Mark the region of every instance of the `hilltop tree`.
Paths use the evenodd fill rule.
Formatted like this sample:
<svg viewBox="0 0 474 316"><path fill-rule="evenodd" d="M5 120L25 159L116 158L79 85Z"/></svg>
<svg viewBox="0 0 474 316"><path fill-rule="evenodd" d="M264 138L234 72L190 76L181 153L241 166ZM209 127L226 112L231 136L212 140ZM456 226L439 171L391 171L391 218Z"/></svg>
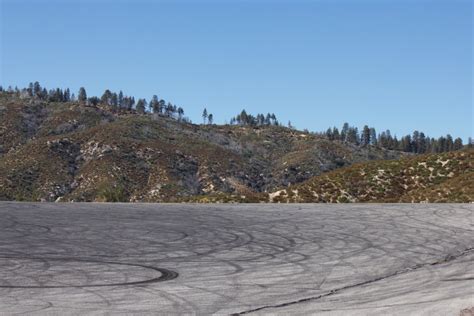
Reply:
<svg viewBox="0 0 474 316"><path fill-rule="evenodd" d="M279 123L277 119L275 114L273 112L271 116L273 125L278 126L279 124Z"/></svg>
<svg viewBox="0 0 474 316"><path fill-rule="evenodd" d="M78 101L81 102L85 102L87 99L87 95L86 91L84 87L82 87L79 89L78 96Z"/></svg>
<svg viewBox="0 0 474 316"><path fill-rule="evenodd" d="M411 152L412 150L412 144L411 137L410 135L406 135L406 136L401 138L401 142L400 149L405 152Z"/></svg>
<svg viewBox="0 0 474 316"><path fill-rule="evenodd" d="M41 97L41 94L42 90L40 85L38 81L36 81L33 85L33 95L37 97Z"/></svg>
<svg viewBox="0 0 474 316"><path fill-rule="evenodd" d="M26 93L27 91L28 96L32 97L33 96L34 84L31 82L30 81L28 88L26 88Z"/></svg>
<svg viewBox="0 0 474 316"><path fill-rule="evenodd" d="M383 131L379 136L378 142L381 147L389 149L393 149L393 138L392 138L390 130L385 130L387 131Z"/></svg>
<svg viewBox="0 0 474 316"><path fill-rule="evenodd" d="M425 134L422 132L419 133L418 146L418 153L425 153L427 150L427 140Z"/></svg>
<svg viewBox="0 0 474 316"><path fill-rule="evenodd" d="M135 101L134 97L124 97L123 104L123 108L130 111L133 107L135 103Z"/></svg>
<svg viewBox="0 0 474 316"><path fill-rule="evenodd" d="M370 140L371 136L370 129L367 124L363 128L362 134L361 137L361 141L362 145L366 146L370 144Z"/></svg>
<svg viewBox="0 0 474 316"><path fill-rule="evenodd" d="M115 108L118 106L118 97L117 93L113 93L110 100L110 105Z"/></svg>
<svg viewBox="0 0 474 316"><path fill-rule="evenodd" d="M346 141L351 143L358 144L359 137L358 133L358 129L355 127L350 127L347 132Z"/></svg>
<svg viewBox="0 0 474 316"><path fill-rule="evenodd" d="M341 141L347 141L347 136L349 129L349 125L346 121L343 125L342 129L341 130L340 137L341 135Z"/></svg>
<svg viewBox="0 0 474 316"><path fill-rule="evenodd" d="M151 100L149 104L151 111L156 114L160 114L160 103L158 98L157 95L153 95Z"/></svg>
<svg viewBox="0 0 474 316"><path fill-rule="evenodd" d="M412 148L416 154L420 152L420 135L419 131L415 130L413 133L412 139L413 145L412 143Z"/></svg>
<svg viewBox="0 0 474 316"><path fill-rule="evenodd" d="M118 96L118 101L117 99L118 107L121 108L123 107L124 95L122 91L123 90L120 90Z"/></svg>
<svg viewBox="0 0 474 316"><path fill-rule="evenodd" d="M64 102L68 102L71 101L70 89L68 88L66 88L64 92Z"/></svg>
<svg viewBox="0 0 474 316"><path fill-rule="evenodd" d="M435 152L438 153L447 151L446 140L446 138L442 136L440 137L439 137L435 143Z"/></svg>
<svg viewBox="0 0 474 316"><path fill-rule="evenodd" d="M454 146L454 142L452 136L449 134L447 134L446 139L446 151L452 151Z"/></svg>
<svg viewBox="0 0 474 316"><path fill-rule="evenodd" d="M211 125L213 124L213 114L209 114L208 117L208 124Z"/></svg>
<svg viewBox="0 0 474 316"><path fill-rule="evenodd" d="M333 131L331 128L328 128L325 134L326 134L326 137L330 140L334 140L334 136Z"/></svg>
<svg viewBox="0 0 474 316"><path fill-rule="evenodd" d="M168 102L165 108L165 113L167 117L173 117L174 113L176 109L176 106L174 106L169 102Z"/></svg>
<svg viewBox="0 0 474 316"><path fill-rule="evenodd" d="M44 87L43 86L41 93L41 99L43 100L47 100L48 96L48 90Z"/></svg>
<svg viewBox="0 0 474 316"><path fill-rule="evenodd" d="M64 100L64 95L62 89L58 88L57 87L55 94L55 98L57 102L63 102Z"/></svg>
<svg viewBox="0 0 474 316"><path fill-rule="evenodd" d="M377 144L377 137L375 128L371 127L373 128L370 128L370 144L375 145Z"/></svg>
<svg viewBox="0 0 474 316"><path fill-rule="evenodd" d="M88 100L88 101L91 105L96 106L100 103L100 99L98 97L94 96L92 98L91 96Z"/></svg>
<svg viewBox="0 0 474 316"><path fill-rule="evenodd" d="M137 103L136 108L137 113L142 114L146 113L145 112L146 107L147 103L145 99L138 99Z"/></svg>
<svg viewBox="0 0 474 316"><path fill-rule="evenodd" d="M458 137L458 139L457 137L454 141L453 148L453 150L459 150L463 148L463 144L462 139Z"/></svg>
<svg viewBox="0 0 474 316"><path fill-rule="evenodd" d="M265 125L270 125L271 123L271 114L269 113L268 112L265 118Z"/></svg>
<svg viewBox="0 0 474 316"><path fill-rule="evenodd" d="M184 113L184 111L182 107L178 107L177 111L178 115L178 120L181 121L183 117Z"/></svg>
<svg viewBox="0 0 474 316"><path fill-rule="evenodd" d="M64 95L62 90L58 88L56 89L51 89L48 94L47 97L48 101L53 102L63 102L64 100Z"/></svg>
<svg viewBox="0 0 474 316"><path fill-rule="evenodd" d="M204 125L205 123L206 125L206 121L208 117L208 113L206 108L204 108L202 115Z"/></svg>
<svg viewBox="0 0 474 316"><path fill-rule="evenodd" d="M106 89L101 97L101 101L102 103L107 105L111 105L112 93L109 89Z"/></svg>

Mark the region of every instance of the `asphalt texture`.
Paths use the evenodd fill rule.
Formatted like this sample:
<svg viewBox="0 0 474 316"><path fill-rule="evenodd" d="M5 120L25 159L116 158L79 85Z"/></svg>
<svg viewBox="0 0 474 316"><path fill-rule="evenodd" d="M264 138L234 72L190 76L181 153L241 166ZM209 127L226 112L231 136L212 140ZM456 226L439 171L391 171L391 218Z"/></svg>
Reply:
<svg viewBox="0 0 474 316"><path fill-rule="evenodd" d="M474 307L474 205L430 204L411 204L280 205L270 204L228 205L138 204L53 204L0 202L0 314L81 315L125 314L148 315L268 314L299 315L459 315L462 309Z"/></svg>

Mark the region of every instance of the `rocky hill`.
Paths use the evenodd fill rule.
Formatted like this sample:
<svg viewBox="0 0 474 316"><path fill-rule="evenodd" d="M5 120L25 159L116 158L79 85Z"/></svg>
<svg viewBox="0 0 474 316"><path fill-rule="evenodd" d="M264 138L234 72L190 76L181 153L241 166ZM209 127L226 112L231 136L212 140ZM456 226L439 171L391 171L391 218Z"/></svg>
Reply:
<svg viewBox="0 0 474 316"><path fill-rule="evenodd" d="M303 182L323 173L360 162L372 160L396 159L407 154L369 146L358 146L337 141L331 141L324 137L279 126L267 126L255 127L228 125L197 125L179 121L159 115L139 114L133 111L113 111L106 107L85 105L75 102L49 102L32 99L21 99L7 93L0 93L0 200L50 201L157 201L168 202L191 201L260 201L266 199L267 193Z"/></svg>
<svg viewBox="0 0 474 316"><path fill-rule="evenodd" d="M349 167L339 169L311 179L302 183L269 194L268 200L274 202L474 202L474 149L438 154L434 154L403 158L398 160L370 162L355 164Z"/></svg>

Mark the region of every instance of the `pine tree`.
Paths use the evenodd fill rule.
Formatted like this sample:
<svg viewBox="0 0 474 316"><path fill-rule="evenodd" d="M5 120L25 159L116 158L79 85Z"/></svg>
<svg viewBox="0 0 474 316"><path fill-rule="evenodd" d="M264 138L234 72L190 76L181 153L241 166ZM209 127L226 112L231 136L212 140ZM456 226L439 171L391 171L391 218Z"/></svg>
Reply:
<svg viewBox="0 0 474 316"><path fill-rule="evenodd" d="M115 108L118 106L118 97L117 93L113 93L111 96L110 101L110 105Z"/></svg>
<svg viewBox="0 0 474 316"><path fill-rule="evenodd" d="M341 130L340 137L341 135L341 141L347 141L347 136L349 129L349 125L346 121L343 125L342 129Z"/></svg>
<svg viewBox="0 0 474 316"><path fill-rule="evenodd" d="M208 117L208 124L211 125L213 124L213 114L209 114Z"/></svg>
<svg viewBox="0 0 474 316"><path fill-rule="evenodd" d="M400 146L402 151L407 152L411 152L412 150L412 145L411 136L409 135L404 136L406 137L402 137L401 142L401 146Z"/></svg>
<svg viewBox="0 0 474 316"><path fill-rule="evenodd" d="M270 125L271 123L271 114L269 113L268 112L265 118L265 125Z"/></svg>
<svg viewBox="0 0 474 316"><path fill-rule="evenodd" d="M418 146L418 152L421 153L426 153L427 151L426 137L424 133L422 132L421 131L419 135Z"/></svg>
<svg viewBox="0 0 474 316"><path fill-rule="evenodd" d="M159 100L157 96L158 95L153 95L151 100L149 104L151 111L156 114L160 114L160 111Z"/></svg>
<svg viewBox="0 0 474 316"><path fill-rule="evenodd" d="M414 153L420 153L420 135L419 131L415 130L413 133L412 139L413 145L412 145Z"/></svg>
<svg viewBox="0 0 474 316"><path fill-rule="evenodd" d="M31 82L30 81L28 88L26 90L28 94L28 96L32 97L33 95L34 88L34 84Z"/></svg>
<svg viewBox="0 0 474 316"><path fill-rule="evenodd" d="M280 125L279 124L278 120L277 119L275 114L273 112L271 116L272 122L272 124L276 126Z"/></svg>
<svg viewBox="0 0 474 316"><path fill-rule="evenodd" d="M118 101L117 99L118 105L119 108L123 108L124 104L123 105L124 95L122 91L123 90L120 90L118 96Z"/></svg>
<svg viewBox="0 0 474 316"><path fill-rule="evenodd" d="M43 87L41 94L41 99L43 100L47 100L48 96L48 92L46 88Z"/></svg>
<svg viewBox="0 0 474 316"><path fill-rule="evenodd" d="M371 134L370 129L366 124L363 128L362 134L361 137L361 143L366 146L370 144L370 142Z"/></svg>
<svg viewBox="0 0 474 316"><path fill-rule="evenodd" d="M182 107L178 107L177 111L178 115L178 120L181 121L183 117L184 113L184 111Z"/></svg>
<svg viewBox="0 0 474 316"><path fill-rule="evenodd" d="M41 95L42 90L40 85L38 81L36 81L33 85L33 95L37 97L40 97Z"/></svg>
<svg viewBox="0 0 474 316"><path fill-rule="evenodd" d="M55 98L56 102L63 102L64 97L63 92L60 88L57 88L55 94Z"/></svg>
<svg viewBox="0 0 474 316"><path fill-rule="evenodd" d="M86 91L84 87L81 87L79 90L78 97L78 101L81 102L86 102L87 100L87 95Z"/></svg>
<svg viewBox="0 0 474 316"><path fill-rule="evenodd" d="M452 151L453 149L454 144L452 136L449 133L446 137L446 148L447 150L445 151Z"/></svg>
<svg viewBox="0 0 474 316"><path fill-rule="evenodd" d="M145 112L146 106L146 100L144 99L138 99L137 103L136 108L137 113L142 114L146 113Z"/></svg>
<svg viewBox="0 0 474 316"><path fill-rule="evenodd" d="M204 108L202 115L204 125L205 123L206 125L206 121L208 117L208 113L206 108Z"/></svg>
<svg viewBox="0 0 474 316"><path fill-rule="evenodd" d="M355 127L349 127L349 128L347 131L346 141L351 143L358 144L359 137L358 133L358 129Z"/></svg>
<svg viewBox="0 0 474 316"><path fill-rule="evenodd" d="M377 145L377 137L375 128L371 127L373 128L370 128L370 144L375 145Z"/></svg>
<svg viewBox="0 0 474 316"><path fill-rule="evenodd" d="M88 100L88 101L91 105L96 106L100 103L100 99L98 97L94 96L92 98L91 96Z"/></svg>
<svg viewBox="0 0 474 316"><path fill-rule="evenodd" d="M463 148L463 144L462 139L458 137L458 139L457 137L454 141L453 148L453 150L459 150Z"/></svg>
<svg viewBox="0 0 474 316"><path fill-rule="evenodd" d="M166 105L166 102L162 99L161 98L158 102L158 113L163 113Z"/></svg>
<svg viewBox="0 0 474 316"><path fill-rule="evenodd" d="M106 89L101 97L101 102L106 105L111 105L112 93L109 89Z"/></svg>
<svg viewBox="0 0 474 316"><path fill-rule="evenodd" d="M71 100L70 92L69 88L66 88L64 92L64 102L70 102Z"/></svg>
<svg viewBox="0 0 474 316"><path fill-rule="evenodd" d="M330 140L334 140L334 136L333 131L331 128L328 128L326 132L326 137Z"/></svg>
<svg viewBox="0 0 474 316"><path fill-rule="evenodd" d="M167 117L172 117L173 113L173 105L169 102L168 102L165 108L165 113Z"/></svg>

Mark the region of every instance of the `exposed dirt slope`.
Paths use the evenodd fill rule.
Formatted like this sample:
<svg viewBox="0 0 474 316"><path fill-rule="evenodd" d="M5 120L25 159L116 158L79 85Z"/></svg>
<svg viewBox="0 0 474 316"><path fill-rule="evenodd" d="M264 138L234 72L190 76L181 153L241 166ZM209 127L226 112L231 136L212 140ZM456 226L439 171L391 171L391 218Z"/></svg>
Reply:
<svg viewBox="0 0 474 316"><path fill-rule="evenodd" d="M303 183L270 193L269 200L275 202L474 202L474 149L455 152L408 157L391 161L378 161L355 164L349 167L339 169L311 179Z"/></svg>

